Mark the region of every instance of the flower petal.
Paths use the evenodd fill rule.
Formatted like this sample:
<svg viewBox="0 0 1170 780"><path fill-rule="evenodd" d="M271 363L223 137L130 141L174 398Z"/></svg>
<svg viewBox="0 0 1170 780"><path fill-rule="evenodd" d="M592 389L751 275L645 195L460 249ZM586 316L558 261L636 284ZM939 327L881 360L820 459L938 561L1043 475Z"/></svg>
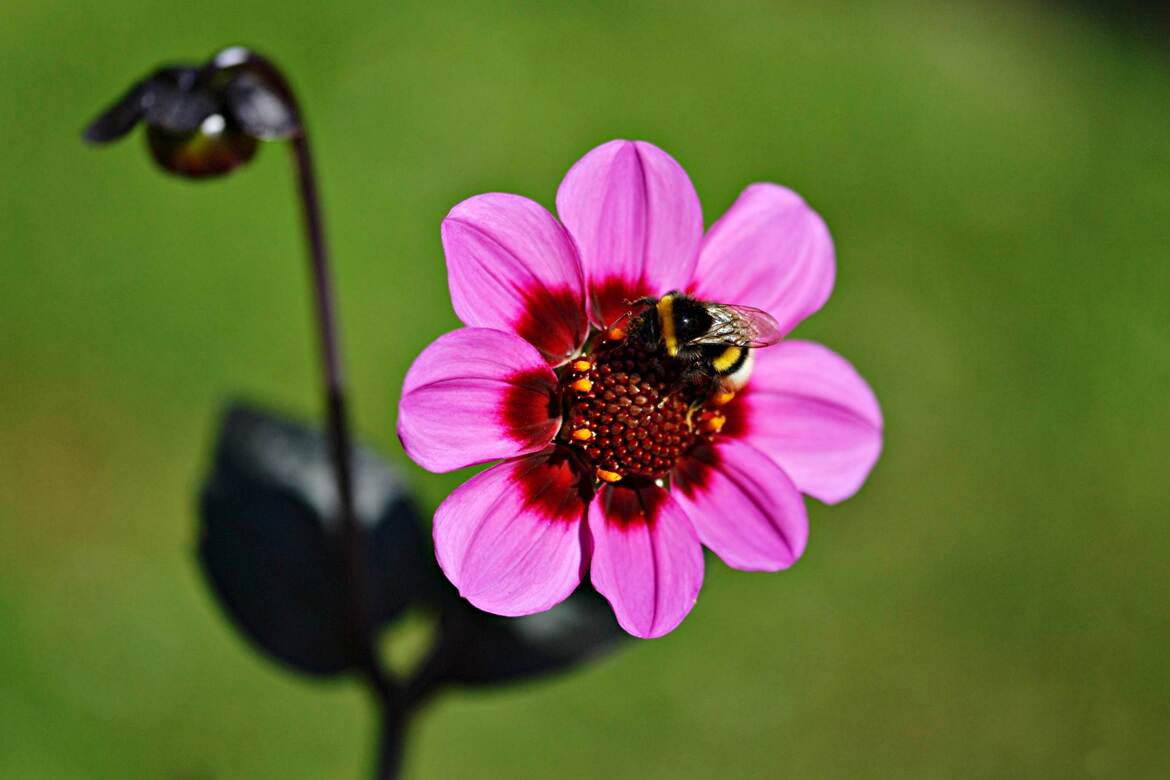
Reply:
<svg viewBox="0 0 1170 780"><path fill-rule="evenodd" d="M476 463L538 451L548 446L559 430L560 420L556 398L558 385L556 376L537 349L514 334L483 328L465 328L441 336L419 355L406 375L399 408L398 435L408 455L421 466L433 472L449 471Z"/></svg>
<svg viewBox="0 0 1170 780"><path fill-rule="evenodd" d="M698 297L719 302L754 306L773 314L785 334L822 306L832 291L835 275L835 256L831 237L823 220L793 191L775 184L761 183L747 187L732 206L709 230L704 240L690 290Z"/></svg>
<svg viewBox="0 0 1170 780"><path fill-rule="evenodd" d="M771 457L789 475L801 491L831 505L850 497L861 487L881 453L883 420L879 404L868 384L846 360L827 348L808 341L791 340L757 352L754 372L744 394L734 400L728 411L729 421L740 415L745 439Z"/></svg>
<svg viewBox="0 0 1170 780"><path fill-rule="evenodd" d="M689 520L680 507L663 488L652 485L642 488L604 486L589 508L589 528L592 541L591 579L594 587L609 600L623 629L641 638L654 638L671 632L690 611L695 603L702 583L704 566L700 542Z"/></svg>
<svg viewBox="0 0 1170 780"><path fill-rule="evenodd" d="M614 140L590 151L570 169L559 187L556 200L558 213L577 243L591 298L590 315L598 326L608 326L629 309L622 301L645 295L658 295L683 286L691 277L703 231L701 207L693 185L683 168L660 148L643 141Z"/></svg>
<svg viewBox="0 0 1170 780"><path fill-rule="evenodd" d="M790 567L803 554L808 536L808 521L803 498L788 476L767 456L746 443L733 439L721 439L719 445L698 447L673 472L676 499L691 519L703 543L734 569L758 571L776 571Z"/></svg>
<svg viewBox="0 0 1170 780"><path fill-rule="evenodd" d="M555 366L572 357L583 345L588 326L585 310L584 276L571 238L553 216L538 203L517 195L490 193L469 198L454 207L442 223L441 233L448 269L452 304L458 316L467 326L513 331L537 347Z"/></svg>
<svg viewBox="0 0 1170 780"><path fill-rule="evenodd" d="M501 463L478 474L451 493L435 512L433 533L437 560L443 571L464 597L481 610L512 617L547 610L569 596L580 582L583 572L582 521L585 515L589 492L564 452L551 448L545 452Z"/></svg>

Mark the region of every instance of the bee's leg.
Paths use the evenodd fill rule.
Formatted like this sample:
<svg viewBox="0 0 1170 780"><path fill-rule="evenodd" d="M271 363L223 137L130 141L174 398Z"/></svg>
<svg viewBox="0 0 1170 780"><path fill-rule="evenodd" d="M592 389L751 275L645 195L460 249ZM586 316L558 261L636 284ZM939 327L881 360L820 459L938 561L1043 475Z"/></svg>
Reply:
<svg viewBox="0 0 1170 780"><path fill-rule="evenodd" d="M721 384L720 377L704 374L694 376L693 381L694 392L693 398L688 407L686 415L687 425L693 430L701 426L710 426L713 419L720 418L714 429L707 427L708 431L713 430L717 432L722 426L724 420L718 411L711 411L707 406L716 395Z"/></svg>
<svg viewBox="0 0 1170 780"><path fill-rule="evenodd" d="M669 391L662 395L655 406L660 409L664 407L669 400L675 395L693 389L693 379L689 373L684 373L678 382L673 384Z"/></svg>
<svg viewBox="0 0 1170 780"><path fill-rule="evenodd" d="M611 323L605 326L604 332L607 340L618 341L626 337L626 329L620 325L626 321L632 313L627 311Z"/></svg>
<svg viewBox="0 0 1170 780"><path fill-rule="evenodd" d="M695 363L684 372L679 383L661 399L658 405L660 409L670 397L677 393L684 393L691 398L687 415L703 406L718 387L719 377L709 372L703 364Z"/></svg>
<svg viewBox="0 0 1170 780"><path fill-rule="evenodd" d="M705 373L695 377L692 386L695 392L695 400L692 405L697 407L705 405L712 395L718 392L721 384L721 376Z"/></svg>
<svg viewBox="0 0 1170 780"><path fill-rule="evenodd" d="M631 312L626 311L609 324L605 326L604 330L608 331L618 327L625 321L631 317Z"/></svg>
<svg viewBox="0 0 1170 780"><path fill-rule="evenodd" d="M644 296L639 298L631 300L632 299L623 299L623 304L628 306L643 305L652 305L657 303L657 298L650 296Z"/></svg>
<svg viewBox="0 0 1170 780"><path fill-rule="evenodd" d="M609 324L605 326L600 335L600 340L606 342L619 342L625 339L627 335L628 327L623 327L623 325L631 316L631 312L626 311Z"/></svg>

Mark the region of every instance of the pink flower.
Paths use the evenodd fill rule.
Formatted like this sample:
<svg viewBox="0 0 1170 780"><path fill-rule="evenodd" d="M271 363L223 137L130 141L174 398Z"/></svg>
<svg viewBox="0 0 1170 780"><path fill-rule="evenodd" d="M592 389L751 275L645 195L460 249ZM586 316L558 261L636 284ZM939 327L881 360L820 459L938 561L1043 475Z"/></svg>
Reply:
<svg viewBox="0 0 1170 780"><path fill-rule="evenodd" d="M819 344L791 339L753 352L756 366L748 384L734 397L685 398L666 357L641 350L606 329L631 309L627 301L682 289L703 300L758 307L772 314L785 334L824 304L834 286L835 253L825 223L796 193L775 184L752 184L704 235L700 202L687 175L674 159L650 143L615 140L594 149L572 167L558 189L556 203L561 221L527 197L494 193L475 196L455 206L441 225L453 307L466 327L440 337L419 356L405 378L397 432L410 458L435 473L502 459L455 490L435 511L434 539L438 563L463 596L483 610L512 617L547 610L570 595L587 571L628 633L652 638L671 632L693 608L704 576L703 545L736 569L774 571L790 567L804 551L809 530L802 493L833 504L857 492L881 450L882 415L871 389L846 360Z"/></svg>

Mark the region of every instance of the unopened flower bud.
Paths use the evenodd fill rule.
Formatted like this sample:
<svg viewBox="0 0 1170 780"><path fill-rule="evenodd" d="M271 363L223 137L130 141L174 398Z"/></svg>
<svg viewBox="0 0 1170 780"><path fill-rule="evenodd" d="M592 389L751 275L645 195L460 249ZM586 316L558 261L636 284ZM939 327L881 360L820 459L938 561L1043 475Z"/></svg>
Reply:
<svg viewBox="0 0 1170 780"><path fill-rule="evenodd" d="M167 171L192 179L220 176L251 160L261 140L289 139L302 131L296 104L281 75L270 62L242 48L236 47L220 52L203 66L164 66L134 86L85 130L84 138L91 143L106 143L127 135L139 121L146 126L147 144L156 162Z"/></svg>

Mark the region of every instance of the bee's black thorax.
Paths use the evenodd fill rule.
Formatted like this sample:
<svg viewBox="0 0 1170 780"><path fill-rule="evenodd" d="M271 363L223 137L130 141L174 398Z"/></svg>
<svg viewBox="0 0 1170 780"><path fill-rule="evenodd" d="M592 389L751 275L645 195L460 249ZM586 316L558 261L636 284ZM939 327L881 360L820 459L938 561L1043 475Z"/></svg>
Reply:
<svg viewBox="0 0 1170 780"><path fill-rule="evenodd" d="M750 351L749 347L726 343L693 343L709 335L714 323L710 305L677 291L671 291L659 298L643 298L636 302L646 306L630 320L629 335L632 341L648 352L659 351L668 359L683 366L682 375L688 383L698 386L718 379L733 378L742 370L748 370Z"/></svg>
<svg viewBox="0 0 1170 780"><path fill-rule="evenodd" d="M702 303L688 296L677 293L668 294L671 301L668 311L673 320L673 331L679 344L685 344L704 335L711 327L712 319ZM661 326L664 333L667 329L665 321ZM658 308L661 317L662 307Z"/></svg>

